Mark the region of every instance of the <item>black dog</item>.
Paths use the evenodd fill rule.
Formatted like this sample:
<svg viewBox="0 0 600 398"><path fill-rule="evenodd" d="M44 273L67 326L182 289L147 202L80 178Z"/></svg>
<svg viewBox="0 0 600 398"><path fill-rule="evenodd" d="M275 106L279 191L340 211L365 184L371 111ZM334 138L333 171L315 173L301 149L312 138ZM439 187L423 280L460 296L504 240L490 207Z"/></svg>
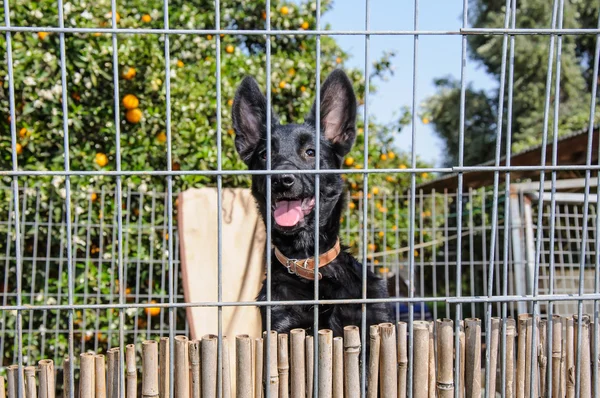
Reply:
<svg viewBox="0 0 600 398"><path fill-rule="evenodd" d="M266 222L267 206L271 206L272 243L276 248L272 254L271 269L272 281L271 300L314 300L314 267L310 269L314 254L315 218L315 174L280 174L272 176L271 203L266 203L266 176L254 175L252 181L252 192L257 202L262 219ZM280 124L276 115L271 111L271 164L273 170L309 170L315 168L315 140L320 139L320 169L337 169L341 167L344 156L349 152L355 140L356 99L351 83L343 70L334 70L322 85L320 108L320 132L316 131L315 104L303 124ZM362 265L339 246L340 216L344 207L342 178L339 174L322 174L320 180L319 243L321 265L328 264L320 268L319 299L357 299L362 297ZM236 135L235 143L238 153L251 170L266 170L266 132L267 102L254 78L246 77L238 88L233 105L233 124ZM335 336L343 336L343 327L349 325L361 326L362 304L319 305L319 329L331 329ZM314 306L273 306L271 313L271 329L284 334L295 328L302 328L313 334ZM386 303L367 304L367 334L369 325L393 321L391 306ZM372 298L388 297L386 283L369 271L367 275L367 297ZM266 301L266 280L257 300ZM263 330L266 330L266 307L261 307Z"/></svg>

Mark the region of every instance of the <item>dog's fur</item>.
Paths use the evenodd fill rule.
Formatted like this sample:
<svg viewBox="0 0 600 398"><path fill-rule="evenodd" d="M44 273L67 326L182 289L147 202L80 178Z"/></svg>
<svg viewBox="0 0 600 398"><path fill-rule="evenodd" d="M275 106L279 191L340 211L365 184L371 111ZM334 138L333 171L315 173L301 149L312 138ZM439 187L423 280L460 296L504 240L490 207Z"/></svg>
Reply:
<svg viewBox="0 0 600 398"><path fill-rule="evenodd" d="M304 170L315 168L315 140L320 139L320 169L336 169L341 167L343 159L353 145L356 133L356 98L350 81L342 70L334 70L322 85L320 108L320 133L316 131L315 103L303 124L280 124L276 114L271 111L271 169ZM238 153L251 170L266 170L266 133L267 102L253 77L246 77L238 88L233 105L233 124L236 135L235 143ZM328 265L320 269L323 277L319 282L319 299L356 299L362 297L362 265L348 253L345 247L337 258ZM319 249L322 254L333 247L339 234L341 213L344 207L342 177L338 174L322 174L320 180ZM266 223L266 206L274 206L278 200L311 198L315 196L315 176L311 174L272 175L272 203L266 204L266 175L256 175L252 176L252 191L263 219ZM271 213L272 243L288 258L302 259L314 256L315 221L314 209L293 227L283 227L277 224ZM314 282L292 274L271 254L271 300L314 300ZM319 329L332 329L335 336L343 336L343 327L349 325L361 326L362 305L358 304L319 305ZM295 328L302 328L312 333L314 310L312 306L273 306L271 313L271 329L281 333L286 333ZM390 305L381 303L367 305L367 332L370 325L392 321L393 317ZM367 297L372 298L388 297L386 283L368 270L367 275ZM262 301L266 300L266 280L257 298ZM260 306L264 331L266 328L265 306Z"/></svg>

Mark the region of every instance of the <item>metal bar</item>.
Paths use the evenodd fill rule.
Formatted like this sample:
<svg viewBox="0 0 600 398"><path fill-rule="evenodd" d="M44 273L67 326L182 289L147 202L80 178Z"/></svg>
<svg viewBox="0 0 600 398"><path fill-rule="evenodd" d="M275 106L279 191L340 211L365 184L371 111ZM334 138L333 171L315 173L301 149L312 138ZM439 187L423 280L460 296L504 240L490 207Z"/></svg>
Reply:
<svg viewBox="0 0 600 398"><path fill-rule="evenodd" d="M267 137L266 146L267 159L266 166L267 171L272 171L272 152L271 99L271 37L267 32L266 39L266 89L267 107L265 124ZM272 258L271 251L271 241L272 227L271 206L266 206L266 283L266 302L270 301L272 296L272 281L271 262ZM266 353L265 358L265 363L268 369L271 352L270 348L272 306L266 306L266 333L264 345ZM272 174L266 174L266 203L271 203L271 198ZM271 29L271 4L270 0L266 0L266 29L268 33ZM270 398L270 390L267 385L266 389L266 398ZM315 384L318 382L315 377ZM315 345L319 344L315 340Z"/></svg>

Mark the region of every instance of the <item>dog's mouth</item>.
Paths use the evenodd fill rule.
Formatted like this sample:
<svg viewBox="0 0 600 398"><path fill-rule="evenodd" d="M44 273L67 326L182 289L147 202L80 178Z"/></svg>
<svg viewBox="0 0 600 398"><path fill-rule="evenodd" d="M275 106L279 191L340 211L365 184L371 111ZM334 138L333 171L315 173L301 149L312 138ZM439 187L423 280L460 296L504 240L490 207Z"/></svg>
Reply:
<svg viewBox="0 0 600 398"><path fill-rule="evenodd" d="M303 221L305 216L309 214L313 209L315 204L315 200L314 196L309 198L297 199L278 199L273 206L273 214L276 224L283 227L293 227Z"/></svg>

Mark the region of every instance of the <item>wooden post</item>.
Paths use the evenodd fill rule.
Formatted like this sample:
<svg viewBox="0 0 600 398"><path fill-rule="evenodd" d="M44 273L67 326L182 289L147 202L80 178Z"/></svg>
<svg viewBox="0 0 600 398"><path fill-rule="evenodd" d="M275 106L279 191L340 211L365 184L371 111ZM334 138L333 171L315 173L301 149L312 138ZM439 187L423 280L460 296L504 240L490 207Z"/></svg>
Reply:
<svg viewBox="0 0 600 398"><path fill-rule="evenodd" d="M94 398L95 394L95 354L89 353L81 353L80 356L80 368L79 391L79 398Z"/></svg>
<svg viewBox="0 0 600 398"><path fill-rule="evenodd" d="M525 398L526 382L525 384L526 372L526 352L528 348L527 343L527 320L530 315L528 314L520 314L518 317L518 340L517 363L517 369L516 380L517 386L516 388L517 398Z"/></svg>
<svg viewBox="0 0 600 398"><path fill-rule="evenodd" d="M264 395L263 383L264 361L264 343L262 338L257 338L255 341L255 381L254 388L255 386L255 391L254 398L262 398Z"/></svg>
<svg viewBox="0 0 600 398"><path fill-rule="evenodd" d="M179 335L175 337L174 374L175 398L189 398L189 361L187 344L188 340L186 336Z"/></svg>
<svg viewBox="0 0 600 398"><path fill-rule="evenodd" d="M136 358L135 345L131 344L126 346L126 398L137 398L137 373Z"/></svg>
<svg viewBox="0 0 600 398"><path fill-rule="evenodd" d="M63 398L70 398L70 379L71 381L70 370L71 364L69 358L64 358L63 363ZM49 390L43 391L43 389L40 389L39 398L44 398L44 394L48 394ZM42 375L40 371L40 386L43 386L42 379Z"/></svg>
<svg viewBox="0 0 600 398"><path fill-rule="evenodd" d="M413 382L413 397L418 398L429 398L429 389L428 377L429 373L429 322L423 321L413 321L413 331L414 335L413 342L413 380L418 382Z"/></svg>
<svg viewBox="0 0 600 398"><path fill-rule="evenodd" d="M279 380L277 366L277 340L278 342L277 332L271 329L269 336L269 346L265 348L269 350L269 363L265 365L266 373L265 377L266 377L265 383L270 392L270 398L278 398L279 388ZM266 341L266 332L263 332L263 340Z"/></svg>
<svg viewBox="0 0 600 398"><path fill-rule="evenodd" d="M333 391L333 382L332 378L333 366L333 334L331 330L327 329L323 329L318 331L318 360L319 372L318 374L319 398L331 398Z"/></svg>
<svg viewBox="0 0 600 398"><path fill-rule="evenodd" d="M222 398L231 398L232 391L231 384L231 370L230 361L229 346L227 337L223 335L222 340L222 385Z"/></svg>
<svg viewBox="0 0 600 398"><path fill-rule="evenodd" d="M396 397L398 393L397 366L397 342L395 326L391 323L383 323L379 325L380 343L380 392L382 397Z"/></svg>
<svg viewBox="0 0 600 398"><path fill-rule="evenodd" d="M306 375L305 346L306 334L304 329L294 329L290 331L291 345L291 398L305 398L306 394Z"/></svg>
<svg viewBox="0 0 600 398"><path fill-rule="evenodd" d="M278 334L278 353L277 357L278 361L279 389L279 398L289 398L289 365L288 334Z"/></svg>
<svg viewBox="0 0 600 398"><path fill-rule="evenodd" d="M477 398L481 397L481 320L474 318L467 318L465 322L466 352L465 365L465 394L466 398Z"/></svg>
<svg viewBox="0 0 600 398"><path fill-rule="evenodd" d="M95 376L95 398L106 398L106 377L105 356L100 354L94 356Z"/></svg>
<svg viewBox="0 0 600 398"><path fill-rule="evenodd" d="M361 343L359 329L357 326L346 326L344 329L344 394L346 398L360 398L360 373L359 358L361 350Z"/></svg>
<svg viewBox="0 0 600 398"><path fill-rule="evenodd" d="M454 398L454 374L453 370L454 348L454 341L453 320L445 318L441 320L437 320L437 353L438 357L437 376L437 390L439 398Z"/></svg>
<svg viewBox="0 0 600 398"><path fill-rule="evenodd" d="M574 317L575 323L574 328L576 337L574 340L575 344L580 344L581 348L579 365L580 369L580 386L579 384L580 397L592 397L591 365L590 344L589 328L590 324L590 320L589 316L584 314L580 320L576 317ZM580 321L582 327L580 337L577 333ZM577 345L574 346L575 354L577 351Z"/></svg>
<svg viewBox="0 0 600 398"><path fill-rule="evenodd" d="M342 337L335 337L333 340L333 398L344 398L344 388L343 383L344 379L343 375L344 369L343 354L344 350Z"/></svg>
<svg viewBox="0 0 600 398"><path fill-rule="evenodd" d="M552 370L552 381L548 381L552 383L552 398L556 398L563 397L564 394L561 393L561 364L562 342L562 328L563 326L561 317L557 315L553 315L552 322L552 363L551 362Z"/></svg>
<svg viewBox="0 0 600 398"><path fill-rule="evenodd" d="M56 393L55 384L55 376L54 361L47 359L38 361L39 373L39 398L54 398ZM66 370L68 375L69 374L69 363L67 360L67 364L63 366L63 372ZM68 384L66 384L64 388L68 393ZM67 375L67 380L71 376Z"/></svg>
<svg viewBox="0 0 600 398"><path fill-rule="evenodd" d="M24 393L26 398L37 398L37 394L36 377L35 372L36 374L36 367L32 366L28 366L24 368L25 378L25 389Z"/></svg>
<svg viewBox="0 0 600 398"><path fill-rule="evenodd" d="M305 350L306 354L306 386L307 398L313 398L314 384L314 344L312 335L306 335L306 346Z"/></svg>
<svg viewBox="0 0 600 398"><path fill-rule="evenodd" d="M378 389L380 345L379 325L371 325L370 330L370 348L368 369L367 378L368 376L367 384L367 398L378 398Z"/></svg>
<svg viewBox="0 0 600 398"><path fill-rule="evenodd" d="M397 327L397 337L398 341L397 345L398 349L398 394L398 398L406 398L407 394L407 368L408 364L407 333L407 322L398 322Z"/></svg>
<svg viewBox="0 0 600 398"><path fill-rule="evenodd" d="M200 398L201 396L200 366L200 340L195 340L193 341L188 341L188 354L190 363L191 371L191 377L190 375L191 383L191 398Z"/></svg>
<svg viewBox="0 0 600 398"><path fill-rule="evenodd" d="M567 398L575 398L575 375L574 360L575 362L574 353L574 321L572 317L568 317L566 320L566 380Z"/></svg>
<svg viewBox="0 0 600 398"><path fill-rule="evenodd" d="M490 385L485 387L490 390L490 397L495 397L496 389L497 365L498 352L499 340L500 322L500 318L496 317L492 317L491 322L490 360L490 366L489 379Z"/></svg>
<svg viewBox="0 0 600 398"><path fill-rule="evenodd" d="M142 398L157 398L160 396L159 387L158 356L158 345L156 341L152 340L147 340L142 342Z"/></svg>
<svg viewBox="0 0 600 398"><path fill-rule="evenodd" d="M210 334L203 336L201 343L201 378L202 398L217 398L217 368L218 340L217 336Z"/></svg>
<svg viewBox="0 0 600 398"><path fill-rule="evenodd" d="M252 345L250 337L247 335L238 335L236 338L236 398L253 398L252 381ZM196 398L200 397L192 397Z"/></svg>
<svg viewBox="0 0 600 398"><path fill-rule="evenodd" d="M514 368L514 353L515 331L516 324L514 319L510 318L506 320L506 385L505 390L506 394L506 398L514 398L515 394L514 375L515 375Z"/></svg>
<svg viewBox="0 0 600 398"><path fill-rule="evenodd" d="M159 394L160 398L170 397L170 342L168 337L161 337L159 341L159 390Z"/></svg>

